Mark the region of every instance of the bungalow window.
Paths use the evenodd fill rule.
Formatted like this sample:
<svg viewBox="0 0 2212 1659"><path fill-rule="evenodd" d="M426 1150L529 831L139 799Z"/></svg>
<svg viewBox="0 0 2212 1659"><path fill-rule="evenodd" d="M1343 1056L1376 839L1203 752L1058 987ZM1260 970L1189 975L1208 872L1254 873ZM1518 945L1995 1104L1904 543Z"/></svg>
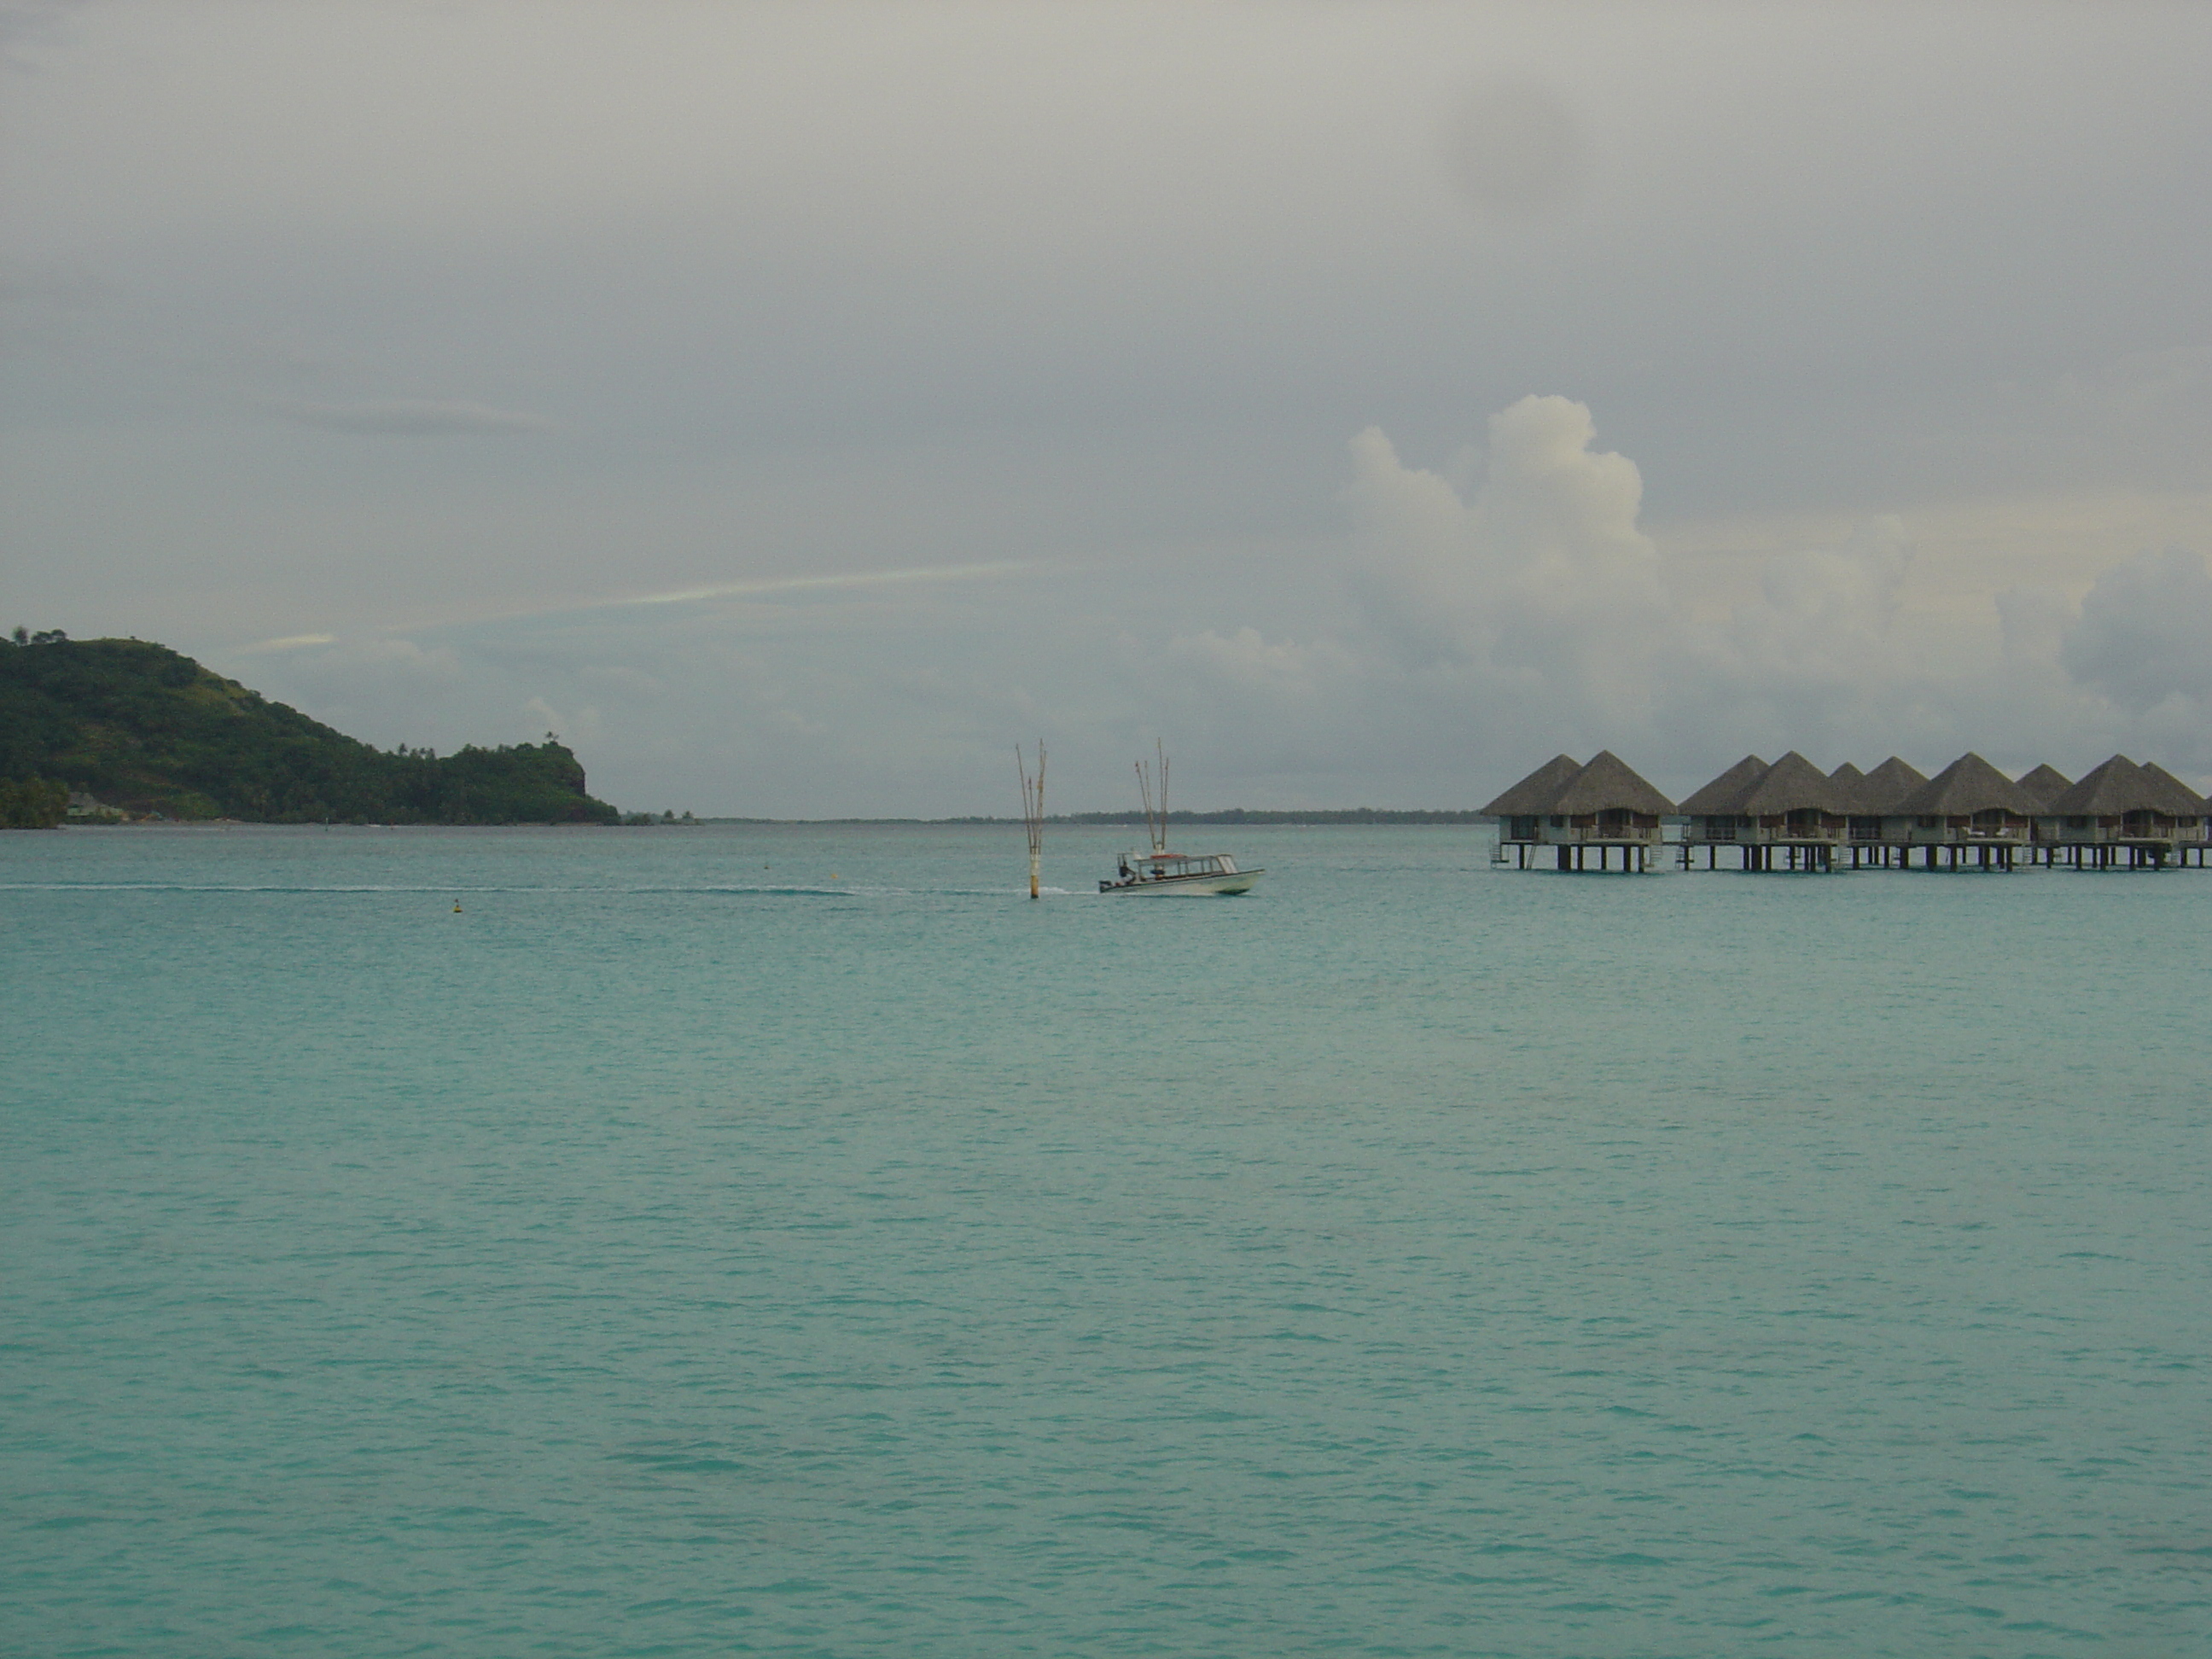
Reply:
<svg viewBox="0 0 2212 1659"><path fill-rule="evenodd" d="M1916 818L1916 827L1922 830L1936 830L1944 827L1944 819L1939 816L1921 816Z"/></svg>

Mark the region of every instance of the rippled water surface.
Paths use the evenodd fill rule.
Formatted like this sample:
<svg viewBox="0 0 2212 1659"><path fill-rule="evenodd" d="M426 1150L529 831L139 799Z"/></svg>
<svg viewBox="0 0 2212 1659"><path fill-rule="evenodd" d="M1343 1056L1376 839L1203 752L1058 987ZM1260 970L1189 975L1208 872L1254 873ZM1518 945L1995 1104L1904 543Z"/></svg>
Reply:
<svg viewBox="0 0 2212 1659"><path fill-rule="evenodd" d="M1271 872L1246 900L1101 899L1114 831L1059 831L1040 904L1021 897L1018 830L809 826L626 831L88 830L0 836L0 1650L35 1656L814 1655L2179 1656L2212 1639L2211 873L1588 877L1493 872L1479 830L1237 830L1203 837Z"/></svg>

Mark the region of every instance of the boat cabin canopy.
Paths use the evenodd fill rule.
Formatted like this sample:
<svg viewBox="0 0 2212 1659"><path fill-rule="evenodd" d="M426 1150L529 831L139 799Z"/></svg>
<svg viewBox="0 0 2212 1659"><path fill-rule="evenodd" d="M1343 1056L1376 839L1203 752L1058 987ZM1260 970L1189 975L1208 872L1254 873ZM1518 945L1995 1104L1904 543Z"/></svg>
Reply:
<svg viewBox="0 0 2212 1659"><path fill-rule="evenodd" d="M1123 854L1121 862L1125 868L1152 877L1237 873L1237 868L1232 857L1226 854L1189 854L1149 852Z"/></svg>

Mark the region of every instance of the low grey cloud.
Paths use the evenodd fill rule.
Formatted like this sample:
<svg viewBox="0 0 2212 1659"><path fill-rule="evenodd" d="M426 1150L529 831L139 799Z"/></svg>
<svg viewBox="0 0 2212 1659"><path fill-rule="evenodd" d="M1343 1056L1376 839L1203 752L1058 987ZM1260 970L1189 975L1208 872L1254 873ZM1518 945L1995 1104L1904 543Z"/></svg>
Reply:
<svg viewBox="0 0 2212 1659"><path fill-rule="evenodd" d="M63 27L72 14L83 9L88 0L0 0L0 65L15 70L36 72L38 59L18 52L21 47L53 45L63 39Z"/></svg>
<svg viewBox="0 0 2212 1659"><path fill-rule="evenodd" d="M1535 80L1502 77L1484 82L1462 97L1447 127L1443 157L1449 179L1471 209L1482 219L1529 224L1571 204L1586 183L1591 161L1588 137L1559 90Z"/></svg>
<svg viewBox="0 0 2212 1659"><path fill-rule="evenodd" d="M2082 602L2079 619L2065 634L2062 659L2077 678L2100 690L2130 712L2140 714L2169 705L2185 705L2195 714L2202 729L2212 727L2212 570L2203 556L2181 547L2148 551L2102 574Z"/></svg>
<svg viewBox="0 0 2212 1659"><path fill-rule="evenodd" d="M1010 733L1042 733L1052 745L1059 807L1122 805L1129 757L1164 736L1194 805L1472 805L1551 752L1613 747L1673 793L1685 793L1745 752L1802 748L1826 766L1899 754L1930 770L1971 746L2018 770L2045 758L2075 774L2118 748L2197 777L2211 770L2212 574L2194 553L2147 554L2106 570L2083 602L2054 590L2006 589L1964 617L1926 610L1907 525L1872 516L1830 545L1775 549L1747 587L1717 611L1686 600L1674 557L1641 523L1643 474L1631 458L1603 448L1589 408L1559 396L1525 398L1492 417L1488 444L1433 471L1408 463L1378 428L1350 441L1340 536L1308 576L1267 562L1213 580L1170 562L1144 572L1073 566L915 568L861 580L765 579L390 637L271 641L249 665L276 691L381 741L514 740L554 726L582 746L596 781L623 804L780 816L1009 811L1000 774ZM1286 601L1301 583L1317 599L1301 617Z"/></svg>
<svg viewBox="0 0 2212 1659"><path fill-rule="evenodd" d="M1231 804L1462 804L1556 748L1611 745L1676 786L1757 747L1944 762L1961 746L2077 766L2125 744L2177 769L2204 754L2201 659L2172 629L2194 590L2140 548L2212 549L2212 339L2203 304L2212 8L2119 5L2016 15L1995 3L1814 9L1477 7L586 7L386 5L0 4L27 72L9 75L0 520L15 615L81 635L131 632L235 659L267 690L385 743L529 738L559 714L617 799L763 812L976 811L1000 795L1011 735L1048 735L1066 804L1119 804L1130 756L1164 735L1194 790Z"/></svg>
<svg viewBox="0 0 2212 1659"><path fill-rule="evenodd" d="M468 402L419 400L392 400L342 404L282 401L272 406L286 418L302 425L342 433L392 436L434 436L483 434L534 433L552 430L552 422L531 413L498 409Z"/></svg>

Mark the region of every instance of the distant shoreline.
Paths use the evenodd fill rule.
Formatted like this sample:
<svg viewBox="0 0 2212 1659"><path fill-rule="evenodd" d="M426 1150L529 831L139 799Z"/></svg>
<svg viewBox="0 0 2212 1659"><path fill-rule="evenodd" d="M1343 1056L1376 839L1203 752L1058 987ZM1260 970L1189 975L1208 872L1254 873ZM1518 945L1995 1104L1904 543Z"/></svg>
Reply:
<svg viewBox="0 0 2212 1659"><path fill-rule="evenodd" d="M713 826L1021 827L1019 817L969 816L946 817L775 817L697 816L687 820L628 823L390 823L349 821L300 823L231 818L181 819L68 820L61 827L109 830L258 829L313 830L597 830L616 829L672 830ZM1232 809L1210 812L1176 811L1170 816L1170 825L1273 827L1395 826L1480 826L1494 821L1475 811L1434 810L1392 811L1364 808L1312 811ZM1060 828L1143 828L1146 821L1140 811L1069 814L1048 817L1047 824Z"/></svg>
<svg viewBox="0 0 2212 1659"><path fill-rule="evenodd" d="M1491 816L1470 810L1297 809L1238 809L1199 812L1179 810L1168 815L1170 824L1271 826L1478 825L1492 822ZM905 825L923 826L1020 826L1022 819L1005 817L770 818L702 816L696 823ZM1048 816L1046 824L1061 827L1144 827L1146 819L1140 810L1110 812L1089 812Z"/></svg>

